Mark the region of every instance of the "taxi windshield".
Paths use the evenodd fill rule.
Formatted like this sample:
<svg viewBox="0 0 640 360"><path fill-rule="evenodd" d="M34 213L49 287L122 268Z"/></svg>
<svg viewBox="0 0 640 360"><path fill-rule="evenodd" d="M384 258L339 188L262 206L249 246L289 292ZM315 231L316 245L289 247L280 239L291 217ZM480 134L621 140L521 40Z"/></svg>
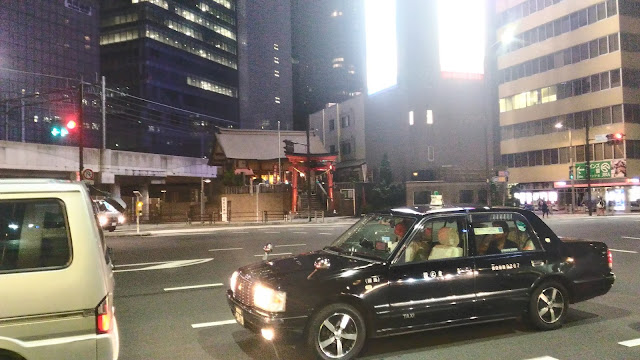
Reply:
<svg viewBox="0 0 640 360"><path fill-rule="evenodd" d="M344 254L377 260L386 261L401 240L414 224L416 220L414 218L390 215L371 214L364 217L344 233L329 246L324 249Z"/></svg>

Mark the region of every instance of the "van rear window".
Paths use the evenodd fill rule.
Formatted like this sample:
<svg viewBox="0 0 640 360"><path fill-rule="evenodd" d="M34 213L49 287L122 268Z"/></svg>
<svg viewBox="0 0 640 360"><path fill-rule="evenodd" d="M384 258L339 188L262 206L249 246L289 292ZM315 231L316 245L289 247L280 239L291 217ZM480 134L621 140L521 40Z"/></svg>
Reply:
<svg viewBox="0 0 640 360"><path fill-rule="evenodd" d="M66 267L71 262L71 252L70 239L65 210L61 201L54 199L39 199L37 200L11 201L0 201L0 272L10 272Z"/></svg>

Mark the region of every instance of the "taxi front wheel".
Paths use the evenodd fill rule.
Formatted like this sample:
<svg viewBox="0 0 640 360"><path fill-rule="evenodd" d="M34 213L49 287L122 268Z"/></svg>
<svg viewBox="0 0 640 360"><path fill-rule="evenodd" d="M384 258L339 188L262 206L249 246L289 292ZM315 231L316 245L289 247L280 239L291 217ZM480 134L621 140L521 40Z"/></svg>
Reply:
<svg viewBox="0 0 640 360"><path fill-rule="evenodd" d="M313 316L308 329L308 344L319 359L339 359L344 360L354 358L362 349L364 345L366 337L366 329L364 319L357 309L350 305L338 303L326 306Z"/></svg>
<svg viewBox="0 0 640 360"><path fill-rule="evenodd" d="M531 297L528 312L528 319L531 325L536 328L542 330L553 330L561 327L565 320L568 307L568 300L567 291L563 285L555 281L549 281L543 283L534 290Z"/></svg>

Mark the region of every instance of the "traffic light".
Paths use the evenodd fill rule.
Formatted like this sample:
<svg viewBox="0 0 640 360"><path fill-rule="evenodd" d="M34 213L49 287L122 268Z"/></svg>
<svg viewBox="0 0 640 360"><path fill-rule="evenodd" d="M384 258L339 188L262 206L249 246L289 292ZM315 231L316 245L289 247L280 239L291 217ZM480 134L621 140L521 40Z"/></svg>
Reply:
<svg viewBox="0 0 640 360"><path fill-rule="evenodd" d="M66 137L69 133L69 132L66 127L59 124L57 124L52 126L51 131L52 136L57 137Z"/></svg>
<svg viewBox="0 0 640 360"><path fill-rule="evenodd" d="M573 173L574 168L573 166L569 166L569 179L572 180L574 179L574 171Z"/></svg>
<svg viewBox="0 0 640 360"><path fill-rule="evenodd" d="M611 134L607 134L606 136L607 140L607 144L611 145L621 143L625 136L625 134L619 133L615 133Z"/></svg>
<svg viewBox="0 0 640 360"><path fill-rule="evenodd" d="M289 140L283 140L284 144L285 144L284 148L285 154L290 154L294 153L294 145L293 141Z"/></svg>
<svg viewBox="0 0 640 360"><path fill-rule="evenodd" d="M137 201L136 204L137 216L141 216L143 215L142 212L143 202L141 201Z"/></svg>

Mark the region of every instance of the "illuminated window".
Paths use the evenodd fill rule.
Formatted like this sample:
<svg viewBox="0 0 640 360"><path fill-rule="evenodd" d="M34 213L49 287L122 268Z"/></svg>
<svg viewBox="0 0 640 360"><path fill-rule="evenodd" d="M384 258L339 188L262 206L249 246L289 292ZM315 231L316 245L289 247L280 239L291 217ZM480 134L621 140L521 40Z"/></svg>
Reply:
<svg viewBox="0 0 640 360"><path fill-rule="evenodd" d="M429 124L433 124L433 114L432 110L428 109L426 112L426 123Z"/></svg>
<svg viewBox="0 0 640 360"><path fill-rule="evenodd" d="M196 5L201 11L206 12L232 25L235 25L235 19L231 16L214 8L210 7L207 3L203 2ZM213 0L213 1L222 5L229 9L232 9L232 5L229 1L217 0Z"/></svg>
<svg viewBox="0 0 640 360"><path fill-rule="evenodd" d="M409 125L414 125L414 111L409 111Z"/></svg>
<svg viewBox="0 0 640 360"><path fill-rule="evenodd" d="M236 34L231 30L227 28L217 24L210 22L204 18L186 9L176 5L175 9L175 13L184 18L192 22L196 23L232 40L236 40Z"/></svg>
<svg viewBox="0 0 640 360"><path fill-rule="evenodd" d="M111 33L104 34L100 36L100 45L105 45L133 40L138 38L138 30L124 30L119 32Z"/></svg>
<svg viewBox="0 0 640 360"><path fill-rule="evenodd" d="M135 4L141 2L148 2L155 5L163 8L166 10L168 10L169 6L167 1L165 0L132 0L132 3Z"/></svg>
<svg viewBox="0 0 640 360"><path fill-rule="evenodd" d="M332 17L336 17L344 15L343 14L343 12L341 11L333 11L331 14Z"/></svg>
<svg viewBox="0 0 640 360"><path fill-rule="evenodd" d="M237 91L235 88L229 87L225 85L201 78L188 76L187 79L187 84L196 87L200 88L204 90L213 92L231 97L237 97Z"/></svg>
<svg viewBox="0 0 640 360"><path fill-rule="evenodd" d="M536 105L538 104L540 100L539 97L539 90L534 90L527 93L527 106L531 106Z"/></svg>
<svg viewBox="0 0 640 360"><path fill-rule="evenodd" d="M130 14L120 15L101 20L101 26L105 27L108 26L117 25L132 22L134 22L138 20L138 16L135 12Z"/></svg>

